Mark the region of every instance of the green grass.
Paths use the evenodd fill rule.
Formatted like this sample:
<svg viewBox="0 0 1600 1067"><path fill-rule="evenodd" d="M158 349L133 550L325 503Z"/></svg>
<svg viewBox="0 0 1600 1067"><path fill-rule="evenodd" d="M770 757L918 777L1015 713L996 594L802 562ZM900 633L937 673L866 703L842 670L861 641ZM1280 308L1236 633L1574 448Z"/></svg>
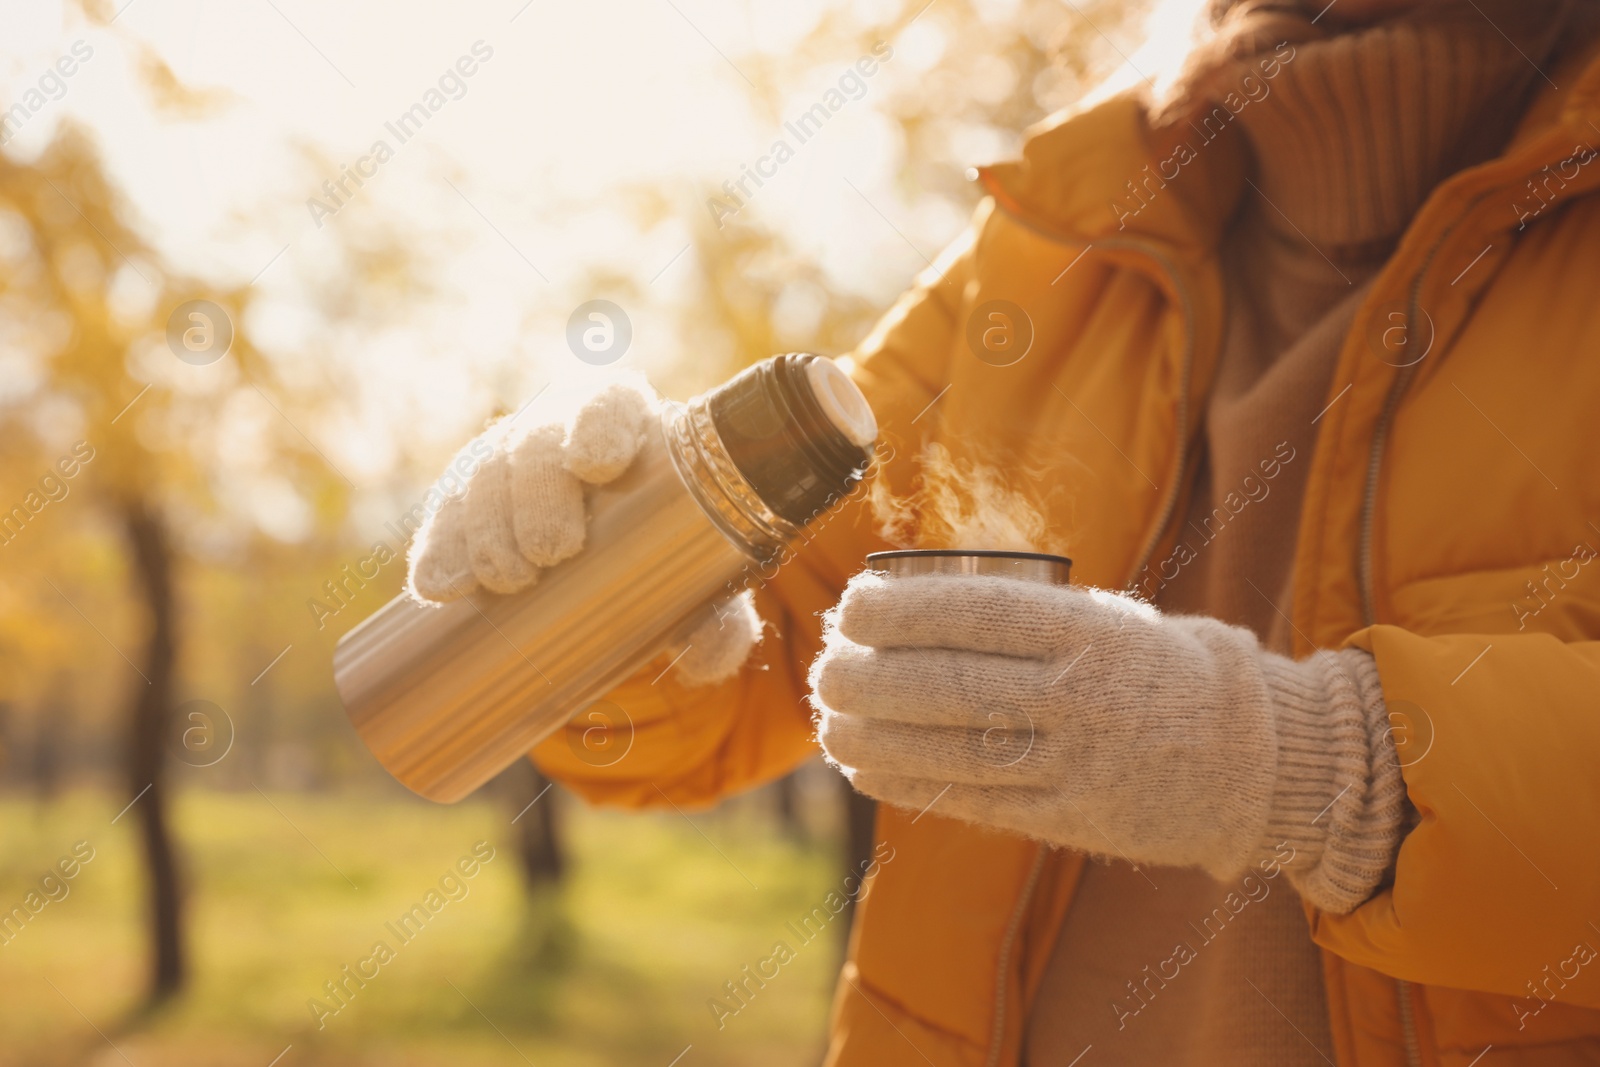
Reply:
<svg viewBox="0 0 1600 1067"><path fill-rule="evenodd" d="M566 805L570 874L562 886L530 897L517 865L507 811L486 801L441 807L391 798L273 794L271 803L254 793L187 792L174 811L190 890L191 979L182 997L151 1015L139 1014L146 964L135 819L111 823L119 798L78 793L42 809L24 800L0 799L0 911L8 911L80 839L96 849L61 901L49 903L0 953L0 1066L70 1064L265 1067L289 1045L277 1067L570 1064L666 1064L692 1043L681 1066L817 1063L841 940L829 936L800 947L783 927L822 899L837 877L832 851L787 842L751 807L719 816L603 813ZM496 849L461 899L451 901L319 1030L306 1002L380 941L399 944L387 928L482 839ZM765 957L780 937L799 950L796 958L719 1031L706 1002L744 966Z"/></svg>

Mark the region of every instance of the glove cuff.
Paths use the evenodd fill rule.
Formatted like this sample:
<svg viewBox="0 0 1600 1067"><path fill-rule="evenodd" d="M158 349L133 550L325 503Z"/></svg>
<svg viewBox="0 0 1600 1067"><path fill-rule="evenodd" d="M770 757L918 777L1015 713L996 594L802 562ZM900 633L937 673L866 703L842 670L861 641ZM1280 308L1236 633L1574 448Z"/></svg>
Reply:
<svg viewBox="0 0 1600 1067"><path fill-rule="evenodd" d="M1407 799L1374 658L1363 650L1321 651L1301 662L1263 653L1261 665L1272 700L1277 738L1277 770L1273 800L1258 854L1274 856L1288 871L1301 896L1319 909L1345 915L1367 900L1392 869L1400 843Z"/></svg>

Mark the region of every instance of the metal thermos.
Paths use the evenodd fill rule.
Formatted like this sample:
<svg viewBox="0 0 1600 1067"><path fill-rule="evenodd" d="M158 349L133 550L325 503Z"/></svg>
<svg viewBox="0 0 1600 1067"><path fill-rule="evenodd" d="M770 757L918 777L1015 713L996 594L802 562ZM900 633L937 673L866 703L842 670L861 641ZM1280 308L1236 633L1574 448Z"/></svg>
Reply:
<svg viewBox="0 0 1600 1067"><path fill-rule="evenodd" d="M344 636L334 654L335 683L351 722L381 764L411 790L434 801L455 802L475 790L662 652L683 641L712 605L741 591L756 569L774 565L788 544L852 490L871 461L878 426L861 392L832 361L809 355L784 355L764 361L683 407L669 407L626 472L612 483L586 490L589 518L586 545L577 555L542 572L529 590L508 597L481 592L438 606L399 596Z"/></svg>

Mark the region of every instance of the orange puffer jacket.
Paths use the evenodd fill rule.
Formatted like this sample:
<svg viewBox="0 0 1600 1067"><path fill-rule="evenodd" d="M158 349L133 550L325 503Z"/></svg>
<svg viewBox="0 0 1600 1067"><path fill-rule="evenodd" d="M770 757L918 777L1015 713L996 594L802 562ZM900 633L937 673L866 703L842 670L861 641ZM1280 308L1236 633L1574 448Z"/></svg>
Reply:
<svg viewBox="0 0 1600 1067"><path fill-rule="evenodd" d="M1353 644L1375 654L1418 824L1404 840L1393 881L1349 916L1307 911L1310 934L1323 951L1329 1012L1341 1067L1556 1065L1600 1062L1600 503L1600 66L1591 55L1557 72L1500 157L1452 176L1429 197L1375 283L1340 356L1320 424L1300 525L1291 608L1297 655ZM1067 533L1079 583L1151 589L1174 546L1201 410L1219 354L1224 308L1217 239L1245 186L1243 161L1220 141L1205 147L1135 215L1126 211L1127 182L1169 155L1131 98L1116 98L1035 130L1019 161L982 172L986 193L969 233L935 263L855 353L852 371L878 411L893 456L882 475L903 491L925 442L1028 474L1054 528ZM1081 870L1082 858L937 816L882 809L877 880L861 908L835 1004L829 1064L1011 1065L1019 1060L1026 1015ZM597 803L701 805L780 775L816 750L803 675L820 642L818 617L879 542L864 507L848 505L759 592L760 610L777 631L738 679L709 691L630 683L611 696L631 722L632 748L612 766L594 767L560 734L535 752L545 769ZM981 334L1007 304L1030 340L1020 361L980 360Z"/></svg>

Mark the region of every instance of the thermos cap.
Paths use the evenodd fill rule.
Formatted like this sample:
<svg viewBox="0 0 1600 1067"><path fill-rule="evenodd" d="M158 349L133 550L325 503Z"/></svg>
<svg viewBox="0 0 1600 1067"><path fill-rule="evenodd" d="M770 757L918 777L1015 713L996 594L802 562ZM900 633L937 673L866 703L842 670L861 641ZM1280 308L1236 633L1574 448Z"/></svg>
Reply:
<svg viewBox="0 0 1600 1067"><path fill-rule="evenodd" d="M878 423L858 388L833 361L810 354L785 354L757 363L706 396L706 403L722 449L749 487L772 512L793 525L803 527L846 495L865 474L873 457Z"/></svg>
<svg viewBox="0 0 1600 1067"><path fill-rule="evenodd" d="M813 394L824 414L851 443L863 448L870 448L878 439L878 428L875 416L861 391L833 359L817 358L806 364L805 369Z"/></svg>

